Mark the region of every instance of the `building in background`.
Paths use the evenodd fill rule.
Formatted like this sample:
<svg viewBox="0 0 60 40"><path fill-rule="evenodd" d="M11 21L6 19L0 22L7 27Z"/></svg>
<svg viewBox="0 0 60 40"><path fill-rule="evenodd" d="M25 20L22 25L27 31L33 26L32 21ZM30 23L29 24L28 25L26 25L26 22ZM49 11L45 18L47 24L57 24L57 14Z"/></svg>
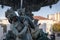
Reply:
<svg viewBox="0 0 60 40"><path fill-rule="evenodd" d="M41 29L46 33L47 33L51 34L51 30L52 32L51 28L54 22L52 22L54 21L47 18L40 16L33 16L35 17L33 18L38 20L38 24L40 24L39 29Z"/></svg>
<svg viewBox="0 0 60 40"><path fill-rule="evenodd" d="M60 21L60 12L58 12L54 14L49 14L48 17L48 19L51 19L56 21Z"/></svg>
<svg viewBox="0 0 60 40"><path fill-rule="evenodd" d="M7 19L0 19L0 40L1 40L5 39L6 35L6 34L8 31L9 29L10 31L10 25Z"/></svg>
<svg viewBox="0 0 60 40"><path fill-rule="evenodd" d="M3 32L7 32L5 31L9 30L10 24L7 19L0 19L0 26L3 27Z"/></svg>

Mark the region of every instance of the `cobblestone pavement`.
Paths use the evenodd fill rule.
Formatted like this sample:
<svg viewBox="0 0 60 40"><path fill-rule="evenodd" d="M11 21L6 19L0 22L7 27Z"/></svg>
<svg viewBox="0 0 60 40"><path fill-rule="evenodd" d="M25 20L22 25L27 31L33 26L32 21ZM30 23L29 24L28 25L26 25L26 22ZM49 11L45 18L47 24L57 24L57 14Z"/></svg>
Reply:
<svg viewBox="0 0 60 40"><path fill-rule="evenodd" d="M56 37L56 40L60 40L60 37Z"/></svg>

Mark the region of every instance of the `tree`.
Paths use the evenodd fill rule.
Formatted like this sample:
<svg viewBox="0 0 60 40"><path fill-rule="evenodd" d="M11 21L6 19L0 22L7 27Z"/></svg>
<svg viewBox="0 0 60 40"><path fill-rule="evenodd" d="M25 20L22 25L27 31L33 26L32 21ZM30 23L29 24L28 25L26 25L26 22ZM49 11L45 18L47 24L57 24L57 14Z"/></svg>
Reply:
<svg viewBox="0 0 60 40"><path fill-rule="evenodd" d="M60 23L57 23L53 24L52 28L54 32L60 32Z"/></svg>

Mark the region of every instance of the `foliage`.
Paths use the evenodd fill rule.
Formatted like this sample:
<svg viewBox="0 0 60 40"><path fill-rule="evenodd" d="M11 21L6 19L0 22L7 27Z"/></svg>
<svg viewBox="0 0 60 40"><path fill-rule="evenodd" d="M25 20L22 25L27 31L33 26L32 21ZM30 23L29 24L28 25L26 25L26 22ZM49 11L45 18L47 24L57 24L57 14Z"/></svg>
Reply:
<svg viewBox="0 0 60 40"><path fill-rule="evenodd" d="M57 23L53 24L52 28L54 32L60 32L60 23Z"/></svg>

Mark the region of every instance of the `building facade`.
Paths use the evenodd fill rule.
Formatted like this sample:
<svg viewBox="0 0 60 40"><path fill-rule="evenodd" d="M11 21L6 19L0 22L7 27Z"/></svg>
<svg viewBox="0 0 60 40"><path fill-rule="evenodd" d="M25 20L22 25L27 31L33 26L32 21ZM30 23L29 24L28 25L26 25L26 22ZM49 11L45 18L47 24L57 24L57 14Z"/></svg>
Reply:
<svg viewBox="0 0 60 40"><path fill-rule="evenodd" d="M38 20L38 24L40 24L39 27L39 29L41 29L46 33L51 34L52 32L52 26L54 23L54 21L50 19L40 16L33 16L35 17L33 18Z"/></svg>
<svg viewBox="0 0 60 40"><path fill-rule="evenodd" d="M51 19L56 21L60 21L60 12L56 12L58 13L48 15L48 19Z"/></svg>

